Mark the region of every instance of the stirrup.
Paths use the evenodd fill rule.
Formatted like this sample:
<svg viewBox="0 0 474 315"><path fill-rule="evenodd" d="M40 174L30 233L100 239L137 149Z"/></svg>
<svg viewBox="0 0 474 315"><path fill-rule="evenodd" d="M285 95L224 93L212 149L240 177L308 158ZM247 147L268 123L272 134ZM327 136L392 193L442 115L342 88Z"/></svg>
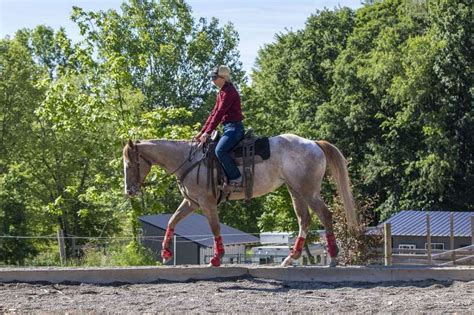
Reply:
<svg viewBox="0 0 474 315"><path fill-rule="evenodd" d="M236 192L241 192L243 188L242 182L237 182L227 183L225 181L223 185L218 185L218 189L219 189L227 193Z"/></svg>

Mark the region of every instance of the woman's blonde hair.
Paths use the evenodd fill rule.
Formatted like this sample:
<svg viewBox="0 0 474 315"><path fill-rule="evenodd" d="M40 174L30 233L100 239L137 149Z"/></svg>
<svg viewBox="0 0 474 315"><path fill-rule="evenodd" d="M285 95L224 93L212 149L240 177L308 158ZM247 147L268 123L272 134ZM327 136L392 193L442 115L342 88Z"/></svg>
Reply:
<svg viewBox="0 0 474 315"><path fill-rule="evenodd" d="M226 65L220 65L218 71L218 75L222 77L227 81L230 82L231 78L231 73L230 68Z"/></svg>

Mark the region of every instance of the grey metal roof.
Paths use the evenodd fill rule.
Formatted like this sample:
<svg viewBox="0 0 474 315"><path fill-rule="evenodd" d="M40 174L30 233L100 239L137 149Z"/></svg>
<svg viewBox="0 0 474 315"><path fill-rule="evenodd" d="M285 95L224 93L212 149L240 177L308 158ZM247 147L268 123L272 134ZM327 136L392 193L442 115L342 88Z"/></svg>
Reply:
<svg viewBox="0 0 474 315"><path fill-rule="evenodd" d="M397 213L385 222L391 223L391 227L392 235L403 236L426 236L426 214L429 213L430 217L430 226L431 236L450 236L450 211L422 211L407 210ZM471 217L474 216L474 212L452 212L454 216L454 236L463 237L471 237Z"/></svg>
<svg viewBox="0 0 474 315"><path fill-rule="evenodd" d="M175 228L175 233L176 235L187 239L206 247L212 247L214 243L214 238L207 219L205 216L193 213L179 222ZM221 223L220 225L221 235L223 239L224 245L236 244L259 243L259 238ZM148 215L139 217L139 220L157 227L163 230L166 230L168 222L172 214L161 214L159 215Z"/></svg>

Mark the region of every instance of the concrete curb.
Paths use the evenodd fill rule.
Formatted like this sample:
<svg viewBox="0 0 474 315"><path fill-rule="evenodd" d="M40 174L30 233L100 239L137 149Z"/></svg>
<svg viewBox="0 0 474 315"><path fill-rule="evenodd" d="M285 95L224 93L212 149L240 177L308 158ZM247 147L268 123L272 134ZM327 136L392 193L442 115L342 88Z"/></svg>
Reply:
<svg viewBox="0 0 474 315"><path fill-rule="evenodd" d="M354 267L339 267L335 268L313 267L286 268L276 267L271 268L267 267L249 268L249 275L256 278L271 279L285 281L305 281L328 282L369 282L374 283L392 281L411 281L434 280L447 281L451 280L470 281L474 281L474 268L466 267L453 267L447 268L425 267Z"/></svg>
<svg viewBox="0 0 474 315"><path fill-rule="evenodd" d="M146 283L163 280L174 281L186 281L194 279L199 280L222 278L231 278L240 277L248 274L247 268L239 267L211 268L213 267L202 266L204 267L140 267L74 268L60 268L56 267L44 268L16 268L0 269L0 282L48 282L52 283L71 282L104 284L117 282L134 283Z"/></svg>
<svg viewBox="0 0 474 315"><path fill-rule="evenodd" d="M334 268L322 267L271 267L236 265L230 265L217 268L203 266L153 267L120 267L88 268L60 268L56 267L40 268L0 268L0 282L48 282L53 283L70 282L104 284L117 282L132 283L148 283L161 280L176 281L224 279L248 276L259 278L286 281L342 282L365 282L412 281L432 280L447 281L453 280L468 281L474 281L474 267L449 267L445 268L427 267L341 267Z"/></svg>

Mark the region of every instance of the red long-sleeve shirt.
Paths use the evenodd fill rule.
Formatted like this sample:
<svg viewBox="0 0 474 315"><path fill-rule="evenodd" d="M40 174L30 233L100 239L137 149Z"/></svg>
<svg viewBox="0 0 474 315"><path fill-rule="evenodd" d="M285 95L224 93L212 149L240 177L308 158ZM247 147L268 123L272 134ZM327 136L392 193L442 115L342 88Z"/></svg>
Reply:
<svg viewBox="0 0 474 315"><path fill-rule="evenodd" d="M201 131L209 134L216 129L219 123L234 122L242 121L244 117L242 113L241 107L241 103L239 94L233 84L229 82L226 82L219 92L217 96L216 103L213 109Z"/></svg>

